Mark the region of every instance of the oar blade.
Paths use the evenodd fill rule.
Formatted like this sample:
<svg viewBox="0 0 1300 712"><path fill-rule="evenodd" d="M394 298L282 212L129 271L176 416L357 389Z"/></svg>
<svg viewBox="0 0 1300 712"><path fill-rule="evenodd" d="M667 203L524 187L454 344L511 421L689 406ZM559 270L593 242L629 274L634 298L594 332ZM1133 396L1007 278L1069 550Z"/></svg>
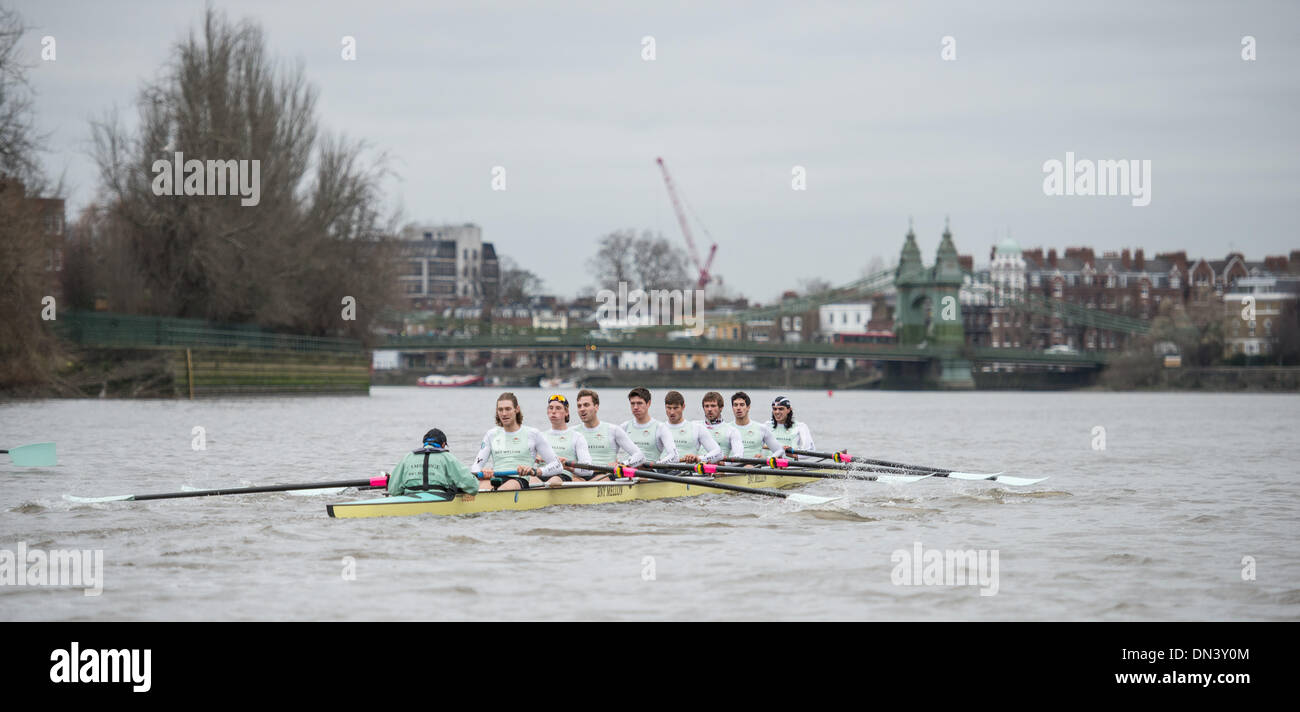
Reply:
<svg viewBox="0 0 1300 712"><path fill-rule="evenodd" d="M134 495L124 495L100 497L80 497L64 493L63 498L67 501L77 503L99 503L119 501L129 501L134 499Z"/></svg>
<svg viewBox="0 0 1300 712"><path fill-rule="evenodd" d="M291 496L330 496L340 494L347 488L337 487L335 488L324 488L304 490L290 490L285 493Z"/></svg>
<svg viewBox="0 0 1300 712"><path fill-rule="evenodd" d="M57 458L54 442L47 442L21 446L10 450L9 455L13 464L20 467L51 467L57 465Z"/></svg>
<svg viewBox="0 0 1300 712"><path fill-rule="evenodd" d="M884 483L899 484L907 484L932 477L934 473L922 475L896 475L882 474L878 475L877 481Z"/></svg>
<svg viewBox="0 0 1300 712"><path fill-rule="evenodd" d="M791 493L786 497L789 501L805 505L821 505L836 501L841 498L835 497L822 497L797 493Z"/></svg>
<svg viewBox="0 0 1300 712"><path fill-rule="evenodd" d="M1039 483L1048 479L1048 477L1036 478L1026 478L1002 475L998 475L989 479L993 481L1012 486L1027 486Z"/></svg>
<svg viewBox="0 0 1300 712"><path fill-rule="evenodd" d="M994 479L1001 475L1001 472L993 473L978 473L953 471L948 473L946 476L951 479L972 480L989 480Z"/></svg>

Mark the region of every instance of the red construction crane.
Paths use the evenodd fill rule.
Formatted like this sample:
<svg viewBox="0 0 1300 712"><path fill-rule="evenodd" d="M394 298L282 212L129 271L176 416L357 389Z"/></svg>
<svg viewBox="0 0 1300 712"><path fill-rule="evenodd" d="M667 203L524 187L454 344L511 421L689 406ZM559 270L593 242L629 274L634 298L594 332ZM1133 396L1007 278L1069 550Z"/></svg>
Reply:
<svg viewBox="0 0 1300 712"><path fill-rule="evenodd" d="M702 289L713 279L709 271L717 249L716 242L711 245L707 259L702 264L684 211L676 193L673 183L662 158L657 158L656 160L662 172L669 196L671 200L689 249L689 254L695 266L700 271L696 289Z"/></svg>

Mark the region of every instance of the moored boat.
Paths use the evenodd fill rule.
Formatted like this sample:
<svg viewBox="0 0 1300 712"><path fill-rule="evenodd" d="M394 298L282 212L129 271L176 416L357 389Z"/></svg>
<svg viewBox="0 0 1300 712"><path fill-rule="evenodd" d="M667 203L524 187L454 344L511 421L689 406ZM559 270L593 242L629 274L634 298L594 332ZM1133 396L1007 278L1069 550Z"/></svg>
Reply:
<svg viewBox="0 0 1300 712"><path fill-rule="evenodd" d="M435 374L419 378L417 384L424 387L457 387L475 385L484 381L484 375L470 375L448 376Z"/></svg>
<svg viewBox="0 0 1300 712"><path fill-rule="evenodd" d="M336 518L361 518L426 514L451 515L513 510L530 510L556 505L583 505L685 497L720 492L714 488L699 485L638 479L597 482L572 482L559 487L538 487L522 490L491 492L481 492L468 499L462 493L449 500L443 495L428 493L371 499L327 505L329 516ZM701 482L711 482L761 488L782 489L814 482L820 478L791 475L742 474L701 478Z"/></svg>

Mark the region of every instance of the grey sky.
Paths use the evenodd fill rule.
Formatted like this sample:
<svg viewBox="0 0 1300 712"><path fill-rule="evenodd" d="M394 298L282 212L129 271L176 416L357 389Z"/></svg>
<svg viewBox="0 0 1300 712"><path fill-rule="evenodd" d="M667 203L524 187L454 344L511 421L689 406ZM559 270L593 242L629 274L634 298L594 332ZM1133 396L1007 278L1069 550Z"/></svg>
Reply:
<svg viewBox="0 0 1300 712"><path fill-rule="evenodd" d="M982 263L1007 228L1023 246L1184 249L1194 256L1222 257L1232 247L1255 259L1300 248L1295 232L1300 212L1300 85L1295 2L1045 3L564 3L219 2L230 17L256 19L279 57L300 61L319 92L322 124L389 152L402 179L389 184L406 220L476 222L499 250L544 276L549 290L568 296L593 283L584 265L600 236L616 228L657 229L676 242L682 239L654 159L662 154L687 200L720 245L714 271L752 299L770 300L802 278L820 276L838 284L858 277L873 254L895 260L911 214L927 262L932 260L947 213L958 249ZM70 213L93 199L97 177L89 155L89 119L117 106L129 120L140 81L156 74L176 41L200 22L203 2L42 2L14 4L34 30L27 39L40 121L52 133L47 168L69 179ZM1042 164L1068 152L1090 159L1151 159L1152 204L1134 208L1127 197L1045 197ZM38 62L42 35L57 38L57 61ZM340 59L343 35L356 37L358 61ZM507 191L491 191L491 168L507 168ZM807 169L807 191L791 190L791 169ZM655 37L657 60L643 62L641 38ZM945 34L956 38L956 61L940 59ZM1257 41L1257 61L1241 60L1244 35Z"/></svg>

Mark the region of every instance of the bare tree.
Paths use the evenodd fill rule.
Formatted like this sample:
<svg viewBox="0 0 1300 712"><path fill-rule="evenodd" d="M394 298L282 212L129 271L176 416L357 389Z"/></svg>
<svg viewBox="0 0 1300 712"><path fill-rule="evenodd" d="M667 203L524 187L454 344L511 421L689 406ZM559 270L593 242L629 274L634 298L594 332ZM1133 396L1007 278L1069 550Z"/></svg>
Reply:
<svg viewBox="0 0 1300 712"><path fill-rule="evenodd" d="M599 242L599 247L595 255L588 260L588 265L601 288L616 290L620 282L630 283L634 280L635 268L633 253L636 239L634 230L619 230L603 236Z"/></svg>
<svg viewBox="0 0 1300 712"><path fill-rule="evenodd" d="M538 275L518 265L512 258L503 256L499 262L500 266L498 287L501 304L516 304L528 302L531 297L540 293L543 288L543 281Z"/></svg>
<svg viewBox="0 0 1300 712"><path fill-rule="evenodd" d="M588 260L588 265L596 277L598 286L616 291L620 282L626 283L629 289L672 289L688 286L689 278L687 269L688 259L684 251L662 236L645 231L638 237L634 230L627 229L609 233L600 239L597 253Z"/></svg>
<svg viewBox="0 0 1300 712"><path fill-rule="evenodd" d="M32 113L32 97L19 51L19 42L27 30L21 18L14 12L0 6L0 389L7 391L36 392L56 378L58 345L42 313L58 307L46 301L56 285L53 271L61 246L54 241L57 234L47 223L47 207L33 198L60 190L47 184L38 161L44 138L35 132Z"/></svg>
<svg viewBox="0 0 1300 712"><path fill-rule="evenodd" d="M828 292L834 287L829 281L821 277L802 278L797 282L799 291L803 296L811 296Z"/></svg>
<svg viewBox="0 0 1300 712"><path fill-rule="evenodd" d="M364 338L373 319L395 303L393 264L384 235L392 233L395 222L381 219L378 185L384 174L383 157L367 162L365 145L322 133L315 117L316 90L307 83L300 66L282 67L269 57L261 28L248 21L233 23L211 8L204 15L201 31L179 42L160 79L147 83L138 95L139 131L130 134L113 115L93 125L97 159L112 224L126 233L125 243L142 275L153 313L219 321L250 322L312 333L345 333ZM171 161L178 151L186 161L259 161L260 197L258 204L244 206L237 196L203 195L155 195L155 160ZM349 296L356 301L356 321L341 320L341 303Z"/></svg>

